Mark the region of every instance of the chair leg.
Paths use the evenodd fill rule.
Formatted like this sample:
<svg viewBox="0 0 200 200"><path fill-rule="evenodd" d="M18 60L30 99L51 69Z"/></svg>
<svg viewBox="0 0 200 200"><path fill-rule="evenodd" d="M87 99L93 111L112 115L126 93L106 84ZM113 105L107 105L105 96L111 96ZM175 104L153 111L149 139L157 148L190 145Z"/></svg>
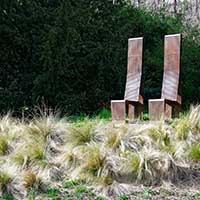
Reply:
<svg viewBox="0 0 200 200"><path fill-rule="evenodd" d="M128 105L128 113L129 121L133 121L133 120L138 118L141 119L142 117L142 113L143 105L139 103L135 102L129 102L127 103Z"/></svg>
<svg viewBox="0 0 200 200"><path fill-rule="evenodd" d="M121 121L125 120L125 101L123 100L113 100L112 99L111 104L112 120L115 121Z"/></svg>
<svg viewBox="0 0 200 200"><path fill-rule="evenodd" d="M182 105L178 104L174 106L173 115L173 117L178 118L180 114L181 110L181 106Z"/></svg>
<svg viewBox="0 0 200 200"><path fill-rule="evenodd" d="M142 119L143 111L143 105L139 103L137 103L136 113L135 114L136 118L140 119L141 120Z"/></svg>
<svg viewBox="0 0 200 200"><path fill-rule="evenodd" d="M165 111L164 115L165 119L169 119L172 118L172 112L173 108L172 105L168 104L170 103L165 102L165 108L163 109L165 109L164 113Z"/></svg>
<svg viewBox="0 0 200 200"><path fill-rule="evenodd" d="M130 121L133 121L135 118L135 110L136 108L134 104L129 102L127 103L128 105L127 104L128 110L128 117Z"/></svg>

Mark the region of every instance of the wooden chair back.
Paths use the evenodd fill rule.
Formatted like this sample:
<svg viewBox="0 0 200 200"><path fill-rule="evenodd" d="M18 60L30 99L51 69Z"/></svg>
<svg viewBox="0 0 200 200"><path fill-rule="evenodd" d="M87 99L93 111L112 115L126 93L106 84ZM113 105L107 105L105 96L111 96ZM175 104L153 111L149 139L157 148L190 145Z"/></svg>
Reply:
<svg viewBox="0 0 200 200"><path fill-rule="evenodd" d="M178 102L180 103L180 94L179 96L180 90L180 86L179 82L180 76L181 56L181 34L177 34L173 35L167 35L165 36L164 47L164 71L162 89L162 93L161 98L164 99L171 101Z"/></svg>
<svg viewBox="0 0 200 200"><path fill-rule="evenodd" d="M139 38L130 38L128 42L128 58L127 77L126 82L125 95L124 99L127 101L134 102L141 102L143 101L142 94L142 84L143 64L143 38L141 37Z"/></svg>

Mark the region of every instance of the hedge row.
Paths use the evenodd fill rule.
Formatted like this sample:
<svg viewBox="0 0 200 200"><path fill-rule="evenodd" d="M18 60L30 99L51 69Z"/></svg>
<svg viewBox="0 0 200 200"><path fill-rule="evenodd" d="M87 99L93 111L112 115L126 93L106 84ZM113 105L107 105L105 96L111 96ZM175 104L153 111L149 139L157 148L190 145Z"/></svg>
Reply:
<svg viewBox="0 0 200 200"><path fill-rule="evenodd" d="M121 1L114 5L111 0L69 0L65 1L51 0L8 0L4 0L0 6L0 110L2 113L12 109L17 115L26 107L31 109L36 105L43 103L50 107L56 107L61 109L62 113L73 114L83 113L90 114L109 106L110 99L122 99L124 95L127 61L127 46L128 38L143 36L145 39L144 45L145 91L145 99L159 97L161 90L163 63L163 41L164 35L183 31L183 26L180 18L173 18L159 14L151 13L132 7ZM192 35L186 35L183 40L182 71L182 89L184 106L186 107L191 103L197 103L200 99L200 44L194 41Z"/></svg>

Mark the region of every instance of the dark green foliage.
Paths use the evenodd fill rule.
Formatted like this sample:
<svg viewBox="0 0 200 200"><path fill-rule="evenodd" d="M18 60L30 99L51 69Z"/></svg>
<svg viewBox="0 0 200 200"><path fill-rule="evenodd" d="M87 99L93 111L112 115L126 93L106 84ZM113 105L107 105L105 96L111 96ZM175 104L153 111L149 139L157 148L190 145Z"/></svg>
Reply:
<svg viewBox="0 0 200 200"><path fill-rule="evenodd" d="M124 90L126 77L127 57L127 44L128 38L142 36L145 38L144 49L145 47L144 58L145 98L156 98L160 96L160 92L162 80L163 60L163 38L165 34L181 32L182 30L181 20L163 16L164 15L148 13L127 5L121 0L117 5L113 5L111 0L65 0L12 0L0 2L0 108L1 112L6 112L9 110L14 110L16 114L20 114L24 107L32 108L35 105L45 103L48 107L61 108L62 112L69 115L82 113L91 114L105 107L108 108L111 99L122 99L124 95ZM199 94L200 90L200 81L199 77L200 73L200 46L192 40L191 36L185 36L183 46L183 99L186 105L192 102L198 102L200 98Z"/></svg>

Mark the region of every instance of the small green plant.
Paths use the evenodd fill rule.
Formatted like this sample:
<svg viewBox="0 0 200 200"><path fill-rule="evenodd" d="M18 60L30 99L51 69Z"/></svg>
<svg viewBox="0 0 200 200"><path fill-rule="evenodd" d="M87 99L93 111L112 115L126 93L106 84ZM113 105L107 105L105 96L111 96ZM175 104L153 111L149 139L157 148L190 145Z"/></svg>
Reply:
<svg viewBox="0 0 200 200"><path fill-rule="evenodd" d="M200 192L197 192L195 196L199 198L200 198Z"/></svg>
<svg viewBox="0 0 200 200"><path fill-rule="evenodd" d="M30 188L28 192L28 200L35 200L35 195L36 197L35 193L35 189L34 188Z"/></svg>
<svg viewBox="0 0 200 200"><path fill-rule="evenodd" d="M111 118L111 111L105 108L104 108L99 112L98 117L98 118L108 120L112 119Z"/></svg>
<svg viewBox="0 0 200 200"><path fill-rule="evenodd" d="M5 194L7 195L3 195L2 198L0 196L0 200L14 200L14 197L11 195Z"/></svg>
<svg viewBox="0 0 200 200"><path fill-rule="evenodd" d="M79 198L83 195L81 194L88 193L88 190L86 186L79 186L75 189L75 193L74 191L76 197Z"/></svg>
<svg viewBox="0 0 200 200"><path fill-rule="evenodd" d="M143 121L149 121L150 119L148 113L145 113L145 115L144 113L142 117Z"/></svg>
<svg viewBox="0 0 200 200"><path fill-rule="evenodd" d="M56 188L49 188L47 191L49 199L50 198L54 198L59 194L59 190Z"/></svg>
<svg viewBox="0 0 200 200"><path fill-rule="evenodd" d="M149 188L145 188L144 190L144 194L145 198L150 199L154 193L154 191L153 190Z"/></svg>
<svg viewBox="0 0 200 200"><path fill-rule="evenodd" d="M100 196L99 196L94 199L96 200L106 200L106 199Z"/></svg>
<svg viewBox="0 0 200 200"><path fill-rule="evenodd" d="M64 183L64 188L70 188L68 189L73 188L76 186L80 184L81 183L77 180L70 180L72 181L68 181Z"/></svg>
<svg viewBox="0 0 200 200"><path fill-rule="evenodd" d="M128 196L126 195L121 195L119 198L119 200L129 200Z"/></svg>
<svg viewBox="0 0 200 200"><path fill-rule="evenodd" d="M189 159L193 160L194 161L199 161L200 159L200 145L198 144L194 144L196 145L193 145L189 148L188 153Z"/></svg>

